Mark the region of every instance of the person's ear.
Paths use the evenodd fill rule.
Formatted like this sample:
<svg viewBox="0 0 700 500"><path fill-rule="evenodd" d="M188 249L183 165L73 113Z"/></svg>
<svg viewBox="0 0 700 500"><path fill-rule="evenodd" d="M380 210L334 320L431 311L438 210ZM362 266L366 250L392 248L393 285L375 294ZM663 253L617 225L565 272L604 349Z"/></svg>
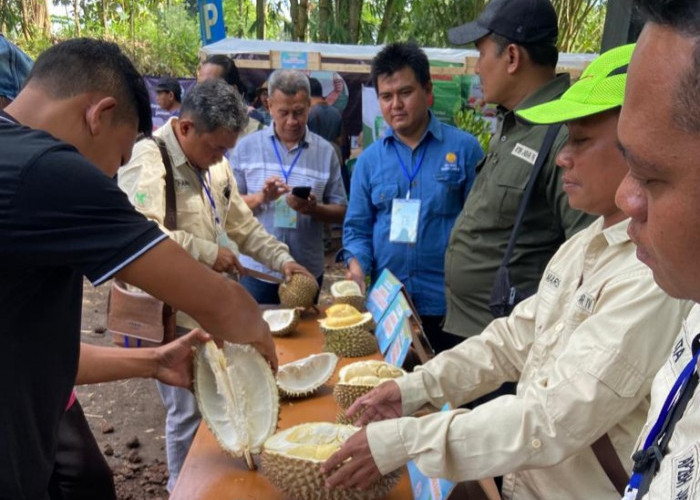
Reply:
<svg viewBox="0 0 700 500"><path fill-rule="evenodd" d="M113 123L117 102L114 97L109 96L102 98L96 102L92 103L87 109L85 113L85 118L88 129L93 136L96 136L103 132L104 128Z"/></svg>
<svg viewBox="0 0 700 500"><path fill-rule="evenodd" d="M431 94L433 90L433 86L432 81L428 81L426 85L425 84L425 89L427 93L427 94Z"/></svg>
<svg viewBox="0 0 700 500"><path fill-rule="evenodd" d="M516 44L509 44L506 48L507 66L507 70L510 75L514 74L521 66L523 61L522 58L523 56L520 47Z"/></svg>
<svg viewBox="0 0 700 500"><path fill-rule="evenodd" d="M190 120L186 118L178 118L177 121L177 126L181 135L186 137L189 133L194 132L194 123Z"/></svg>

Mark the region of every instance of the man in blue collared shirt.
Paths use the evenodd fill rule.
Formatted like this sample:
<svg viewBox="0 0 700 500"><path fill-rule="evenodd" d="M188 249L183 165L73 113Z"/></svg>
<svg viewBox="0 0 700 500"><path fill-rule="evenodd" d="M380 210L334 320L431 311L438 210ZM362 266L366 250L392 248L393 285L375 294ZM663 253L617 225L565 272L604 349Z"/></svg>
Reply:
<svg viewBox="0 0 700 500"><path fill-rule="evenodd" d="M395 43L387 46L372 61L371 75L383 116L390 128L384 138L372 144L358 159L351 180L351 196L344 224L343 242L345 260L349 267L348 278L353 279L364 289L367 273L373 281L386 267L402 281L416 306L429 340L440 335L445 308L444 275L444 254L452 226L464 203L475 176L475 164L484 156L481 147L473 136L438 121L429 110L429 99L432 89L427 55L413 43Z"/></svg>

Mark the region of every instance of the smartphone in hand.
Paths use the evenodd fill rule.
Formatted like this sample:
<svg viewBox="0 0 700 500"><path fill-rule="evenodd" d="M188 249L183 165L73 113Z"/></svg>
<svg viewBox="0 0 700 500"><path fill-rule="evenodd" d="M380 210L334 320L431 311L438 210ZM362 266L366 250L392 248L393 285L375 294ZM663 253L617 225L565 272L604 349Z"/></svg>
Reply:
<svg viewBox="0 0 700 500"><path fill-rule="evenodd" d="M291 194L300 198L304 199L308 199L310 195L311 191L311 187L309 186L298 186L292 188Z"/></svg>

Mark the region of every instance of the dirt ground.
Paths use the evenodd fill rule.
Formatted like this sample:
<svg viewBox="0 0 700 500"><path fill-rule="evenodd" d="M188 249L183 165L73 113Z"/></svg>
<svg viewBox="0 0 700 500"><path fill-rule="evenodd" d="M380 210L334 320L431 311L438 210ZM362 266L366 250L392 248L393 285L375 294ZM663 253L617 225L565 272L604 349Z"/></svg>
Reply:
<svg viewBox="0 0 700 500"><path fill-rule="evenodd" d="M122 381L77 387L78 397L96 439L114 473L118 500L145 500L168 499L166 487L168 475L166 461L164 429L165 414L154 380L133 379ZM96 288L86 281L84 287L83 310L81 336L84 342L99 345L111 345L110 334L105 332L105 318L108 283ZM329 303L328 288L332 282L343 278L343 270L337 265L332 264L333 251L326 254L326 271L320 304Z"/></svg>

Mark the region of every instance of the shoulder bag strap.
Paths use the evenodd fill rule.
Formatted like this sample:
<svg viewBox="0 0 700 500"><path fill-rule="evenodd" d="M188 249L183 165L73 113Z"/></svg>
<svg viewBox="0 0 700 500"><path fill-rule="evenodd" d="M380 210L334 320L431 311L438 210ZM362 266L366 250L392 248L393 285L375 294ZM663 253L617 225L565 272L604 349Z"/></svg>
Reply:
<svg viewBox="0 0 700 500"><path fill-rule="evenodd" d="M525 212L535 186L538 175L542 168L550 153L552 146L562 124L551 124L547 131L535 163L531 171L530 177L517 214L512 232L511 232L507 248L501 263L501 267L507 267L513 252L517 237L521 227Z"/></svg>
<svg viewBox="0 0 700 500"><path fill-rule="evenodd" d="M153 141L158 145L165 168L166 173L165 178L165 187L166 209L164 220L164 226L170 230L175 230L177 227L177 219L176 200L174 184L174 178L172 164L164 141L160 138L152 137Z"/></svg>
<svg viewBox="0 0 700 500"><path fill-rule="evenodd" d="M591 447L599 463L607 476L621 497L624 496L626 487L629 481L629 476L620 460L618 455L607 433L593 443Z"/></svg>

